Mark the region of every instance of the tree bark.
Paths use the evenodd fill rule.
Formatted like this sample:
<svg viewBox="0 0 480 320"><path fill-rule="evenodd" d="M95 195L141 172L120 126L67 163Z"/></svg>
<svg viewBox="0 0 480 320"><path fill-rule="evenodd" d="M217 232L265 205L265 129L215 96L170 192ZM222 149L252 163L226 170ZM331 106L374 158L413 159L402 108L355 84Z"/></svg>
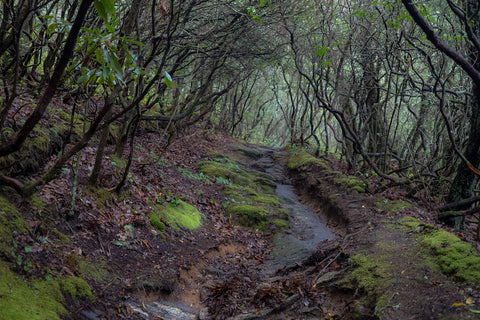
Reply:
<svg viewBox="0 0 480 320"><path fill-rule="evenodd" d="M445 42L435 31L426 19L420 13L412 0L402 0L402 2L414 21L424 32L427 38L436 48L449 57L469 75L473 82L472 86L473 96L471 107L472 115L470 119L470 123L469 134L463 159L456 170L456 174L449 193L447 197L447 202L457 202L472 197L474 187L478 181L478 177L474 173L470 166L477 168L480 164L480 123L480 62L477 61L480 56L480 48L475 45L475 41L470 42L471 57L467 58ZM474 26L470 25L470 21L463 21L468 32L473 30L473 34L469 34L470 39L476 39L480 33L480 16L478 12L472 9L476 8L477 0L467 0L465 4L467 8L467 15L476 22Z"/></svg>

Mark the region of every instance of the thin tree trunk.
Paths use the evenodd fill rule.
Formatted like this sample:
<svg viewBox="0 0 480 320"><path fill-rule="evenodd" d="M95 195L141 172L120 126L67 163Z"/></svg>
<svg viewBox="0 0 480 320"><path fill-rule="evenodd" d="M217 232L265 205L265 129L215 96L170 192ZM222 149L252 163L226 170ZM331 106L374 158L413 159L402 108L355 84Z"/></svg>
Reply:
<svg viewBox="0 0 480 320"><path fill-rule="evenodd" d="M56 91L58 85L72 55L75 47L78 36L85 18L93 1L94 0L83 0L81 4L78 12L70 32L68 36L61 56L57 64L46 89L39 101L35 110L25 122L25 123L14 139L0 148L0 157L8 155L20 149L23 144L37 123L39 122Z"/></svg>

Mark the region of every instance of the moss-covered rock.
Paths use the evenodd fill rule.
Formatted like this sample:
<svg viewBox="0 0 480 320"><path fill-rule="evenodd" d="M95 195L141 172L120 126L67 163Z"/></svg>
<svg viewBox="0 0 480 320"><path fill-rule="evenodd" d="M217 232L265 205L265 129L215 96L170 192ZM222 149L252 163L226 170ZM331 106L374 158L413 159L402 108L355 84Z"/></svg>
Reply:
<svg viewBox="0 0 480 320"><path fill-rule="evenodd" d="M65 308L62 304L64 300L64 295L68 295L75 299L82 298L93 300L95 297L89 285L83 279L76 277L69 277L50 280L30 279L25 278L11 271L5 263L0 261L0 319L31 320L52 320L68 318L68 314Z"/></svg>
<svg viewBox="0 0 480 320"><path fill-rule="evenodd" d="M199 170L208 176L216 178L220 178L231 181L233 183L241 185L248 185L252 184L252 181L248 175L244 170L240 168L239 164L229 161L224 161L224 159L218 159L218 161L205 161L199 163Z"/></svg>
<svg viewBox="0 0 480 320"><path fill-rule="evenodd" d="M300 150L296 152L291 154L288 159L287 164L288 168L292 170L311 165L316 165L324 168L328 168L324 160L319 159L313 156L306 151L304 150Z"/></svg>
<svg viewBox="0 0 480 320"><path fill-rule="evenodd" d="M94 302L95 298L95 295L92 290L88 283L82 278L73 276L73 277L64 278L59 280L60 286L63 293L70 296L74 298L84 298Z"/></svg>
<svg viewBox="0 0 480 320"><path fill-rule="evenodd" d="M150 203L153 209L150 215L150 223L157 229L161 231L166 227L161 220L162 218L175 229L181 229L186 228L192 230L200 227L204 219L204 215L193 206L179 199L176 203L163 203L165 204Z"/></svg>
<svg viewBox="0 0 480 320"><path fill-rule="evenodd" d="M89 280L94 280L100 282L116 282L117 280L116 276L110 272L107 262L103 258L83 257L72 252L66 256L65 262L68 267L73 270L84 279Z"/></svg>
<svg viewBox="0 0 480 320"><path fill-rule="evenodd" d="M433 259L440 268L443 273L447 275L453 275L455 278L480 285L480 257L475 249L471 244L460 240L458 237L444 230L438 229L422 237L421 244L429 248L433 254Z"/></svg>
<svg viewBox="0 0 480 320"><path fill-rule="evenodd" d="M46 204L41 198L38 194L39 193L34 193L36 194L31 195L30 199L32 203L32 204L40 213L46 206Z"/></svg>
<svg viewBox="0 0 480 320"><path fill-rule="evenodd" d="M273 190L270 190L270 192L260 192L248 186L230 185L225 187L225 194L230 198L235 200L235 202L242 202L254 205L267 206L275 206L280 207L281 205L279 199L273 194Z"/></svg>
<svg viewBox="0 0 480 320"><path fill-rule="evenodd" d="M344 185L348 188L358 193L365 193L366 191L366 184L358 178L355 176L350 176L346 177L339 177L335 179L336 184Z"/></svg>
<svg viewBox="0 0 480 320"><path fill-rule="evenodd" d="M162 232L165 231L166 225L161 221L160 216L156 213L152 213L152 211L149 215L149 221L152 226L158 231Z"/></svg>
<svg viewBox="0 0 480 320"><path fill-rule="evenodd" d="M226 209L226 213L232 216L234 223L252 229L265 231L267 226L270 224L277 226L277 229L289 224L288 214L281 208L281 204L275 193L276 184L272 177L267 174L250 169L238 162L232 160L226 156L217 155L214 161L206 161L199 164L200 171L211 177L221 178L232 182L224 186L224 194L228 200ZM248 156L257 159L260 154L248 149Z"/></svg>
<svg viewBox="0 0 480 320"><path fill-rule="evenodd" d="M480 257L477 251L471 244L461 240L456 236L444 230L439 229L432 225L426 224L415 218L411 217L405 217L399 220L399 227L406 231L418 233L418 244L431 268L436 269L448 276L454 276L456 279L468 282L476 285L480 285Z"/></svg>
<svg viewBox="0 0 480 320"><path fill-rule="evenodd" d="M21 149L11 154L4 157L0 157L0 167L5 168L2 173L12 176L20 174L24 175L33 172L37 172L48 159L48 157L56 152L60 149L62 138L61 133L57 132L52 128L41 126L36 126L33 130L31 135L26 140Z"/></svg>
<svg viewBox="0 0 480 320"><path fill-rule="evenodd" d="M351 257L349 263L353 267L353 271L341 280L341 284L353 285L362 290L368 295L376 295L391 284L390 269L387 263L385 263L383 257L373 256L369 256L362 254L358 254Z"/></svg>
<svg viewBox="0 0 480 320"><path fill-rule="evenodd" d="M24 320L52 320L59 319L68 313L61 303L63 298L59 283L55 281L28 281L22 277L14 273L2 262L0 262L0 318L5 320L9 319Z"/></svg>
<svg viewBox="0 0 480 320"><path fill-rule="evenodd" d="M235 149L235 151L236 151L244 155L249 158L256 160L262 158L264 155L264 151L260 150L257 148L251 148L247 146L243 145L237 145Z"/></svg>
<svg viewBox="0 0 480 320"><path fill-rule="evenodd" d="M315 157L303 149L290 154L287 163L288 168L291 170L299 171L299 174L308 181L308 171L317 171L322 172L323 179L324 184L333 183L345 191L353 193L365 193L367 187L366 183L355 176L347 176L343 173L339 171L333 170L329 167L326 161ZM316 181L310 181L309 183L316 183Z"/></svg>
<svg viewBox="0 0 480 320"><path fill-rule="evenodd" d="M248 228L257 229L263 227L267 220L267 211L260 206L255 206L246 204L238 203L232 203L227 207L226 212L227 214L232 216L234 222L240 225Z"/></svg>
<svg viewBox="0 0 480 320"><path fill-rule="evenodd" d="M112 201L112 193L103 188L94 186L89 186L89 187L82 190L84 194L92 197L99 208L104 208L108 201Z"/></svg>

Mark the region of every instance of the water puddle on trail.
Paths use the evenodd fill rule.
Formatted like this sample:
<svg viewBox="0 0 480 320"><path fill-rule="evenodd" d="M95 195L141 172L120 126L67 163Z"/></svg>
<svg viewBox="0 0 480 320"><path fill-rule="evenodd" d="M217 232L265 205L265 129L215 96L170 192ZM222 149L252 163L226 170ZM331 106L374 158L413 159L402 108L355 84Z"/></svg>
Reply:
<svg viewBox="0 0 480 320"><path fill-rule="evenodd" d="M276 190L276 194L280 199L283 208L289 212L291 219L291 228L282 233L278 233L273 236L272 243L273 249L269 256L265 262L265 270L266 274L274 274L277 270L300 263L311 255L316 252L318 244L324 240L336 238L335 236L328 228L316 212L299 202L294 192L294 188L292 185L278 184Z"/></svg>

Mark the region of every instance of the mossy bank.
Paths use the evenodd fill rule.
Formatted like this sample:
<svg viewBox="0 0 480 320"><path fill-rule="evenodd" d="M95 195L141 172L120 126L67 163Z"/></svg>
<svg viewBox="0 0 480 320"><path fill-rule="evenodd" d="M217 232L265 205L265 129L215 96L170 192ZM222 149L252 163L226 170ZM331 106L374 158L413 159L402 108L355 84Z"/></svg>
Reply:
<svg viewBox="0 0 480 320"><path fill-rule="evenodd" d="M94 301L95 297L89 285L84 279L74 276L61 276L48 273L37 276L18 273L12 270L36 268L29 260L26 254L32 250L30 245L21 251L17 244L17 237L28 236L31 232L29 225L24 219L20 211L4 195L0 195L0 247L2 259L0 263L0 320L50 320L61 319L70 317L65 306L67 299L71 302L84 299ZM46 205L35 196L31 200L33 205L32 209L41 210ZM57 231L52 238L56 238L61 233Z"/></svg>
<svg viewBox="0 0 480 320"><path fill-rule="evenodd" d="M241 161L236 161L234 157L229 157L225 155L215 154L210 161L204 161L199 164L199 170L207 176L224 185L223 192L225 196L224 201L225 211L227 215L231 216L234 223L253 230L268 231L280 230L288 227L290 223L288 213L283 209L279 199L275 194L276 183L270 175L258 171L250 168ZM247 157L252 163L261 156L260 152L246 152L244 147L240 152L242 156Z"/></svg>

